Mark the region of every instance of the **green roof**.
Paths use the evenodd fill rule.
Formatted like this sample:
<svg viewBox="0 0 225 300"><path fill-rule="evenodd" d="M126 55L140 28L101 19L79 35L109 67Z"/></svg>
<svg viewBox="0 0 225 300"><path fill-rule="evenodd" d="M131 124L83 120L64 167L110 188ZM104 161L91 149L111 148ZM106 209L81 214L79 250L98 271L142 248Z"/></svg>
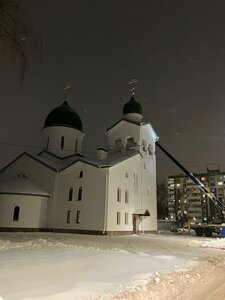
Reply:
<svg viewBox="0 0 225 300"><path fill-rule="evenodd" d="M131 113L135 113L143 115L142 114L143 110L140 104L135 100L134 96L132 96L129 102L126 103L123 108L123 114Z"/></svg>
<svg viewBox="0 0 225 300"><path fill-rule="evenodd" d="M45 121L44 127L56 126L60 126L71 127L78 130L82 131L82 122L79 116L69 105L67 101L65 101L58 107L57 107L50 112L47 117Z"/></svg>

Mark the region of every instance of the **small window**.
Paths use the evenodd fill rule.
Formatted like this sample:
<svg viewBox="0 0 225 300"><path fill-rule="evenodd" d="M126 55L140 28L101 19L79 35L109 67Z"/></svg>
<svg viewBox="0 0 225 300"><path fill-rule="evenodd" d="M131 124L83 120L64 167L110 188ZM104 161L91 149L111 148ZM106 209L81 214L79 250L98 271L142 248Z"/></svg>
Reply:
<svg viewBox="0 0 225 300"><path fill-rule="evenodd" d="M24 174L21 176L24 178L27 176Z"/></svg>
<svg viewBox="0 0 225 300"><path fill-rule="evenodd" d="M117 152L121 152L123 147L122 140L121 139L117 139L115 142L115 151Z"/></svg>
<svg viewBox="0 0 225 300"><path fill-rule="evenodd" d="M67 223L70 223L71 217L71 211L68 211L67 214Z"/></svg>
<svg viewBox="0 0 225 300"><path fill-rule="evenodd" d="M129 175L127 171L125 174L125 178L129 178Z"/></svg>
<svg viewBox="0 0 225 300"><path fill-rule="evenodd" d="M80 224L80 219L81 211L77 211L76 218L76 223L79 224Z"/></svg>
<svg viewBox="0 0 225 300"><path fill-rule="evenodd" d="M73 188L71 187L69 191L69 196L68 201L72 201L73 195Z"/></svg>
<svg viewBox="0 0 225 300"><path fill-rule="evenodd" d="M134 186L137 187L138 185L138 175L136 171L134 171L134 175L133 180Z"/></svg>
<svg viewBox="0 0 225 300"><path fill-rule="evenodd" d="M78 140L76 138L75 143L75 153L79 152L78 151Z"/></svg>
<svg viewBox="0 0 225 300"><path fill-rule="evenodd" d="M125 225L128 225L128 213L126 211L125 216Z"/></svg>
<svg viewBox="0 0 225 300"><path fill-rule="evenodd" d="M117 225L120 225L120 212L117 212Z"/></svg>
<svg viewBox="0 0 225 300"><path fill-rule="evenodd" d="M13 215L13 221L19 221L19 218L20 208L21 207L17 206L14 208Z"/></svg>
<svg viewBox="0 0 225 300"><path fill-rule="evenodd" d="M46 146L47 150L49 146L49 136L47 139L47 148Z"/></svg>
<svg viewBox="0 0 225 300"><path fill-rule="evenodd" d="M64 149L64 136L62 136L61 141L61 149Z"/></svg>
<svg viewBox="0 0 225 300"><path fill-rule="evenodd" d="M79 187L78 194L78 201L81 201L82 199L82 187Z"/></svg>
<svg viewBox="0 0 225 300"><path fill-rule="evenodd" d="M135 148L136 145L137 147L137 144L135 142L133 137L129 137L128 139L127 137L126 150L131 150Z"/></svg>
<svg viewBox="0 0 225 300"><path fill-rule="evenodd" d="M129 193L127 189L125 192L125 203L128 203L129 201Z"/></svg>
<svg viewBox="0 0 225 300"><path fill-rule="evenodd" d="M117 202L121 202L121 190L119 187L117 190Z"/></svg>
<svg viewBox="0 0 225 300"><path fill-rule="evenodd" d="M83 178L83 171L80 171L79 178Z"/></svg>

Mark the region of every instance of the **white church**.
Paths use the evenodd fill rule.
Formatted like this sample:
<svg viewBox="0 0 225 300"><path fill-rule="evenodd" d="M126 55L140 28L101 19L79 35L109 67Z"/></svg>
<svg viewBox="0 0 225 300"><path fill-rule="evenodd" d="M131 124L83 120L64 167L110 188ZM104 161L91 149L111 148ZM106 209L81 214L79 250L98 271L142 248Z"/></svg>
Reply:
<svg viewBox="0 0 225 300"><path fill-rule="evenodd" d="M48 114L42 129L44 144L44 150L35 156L25 152L11 162L0 171L0 231L46 231L97 234L106 235L119 235L143 232L148 233L157 231L156 178L156 167L155 144L158 138L150 123L142 122L142 108L132 95L131 99L123 106L123 117L106 130L108 141L108 149L98 148L96 154L96 159L89 159L82 154L82 143L84 136L81 120L79 116L66 100Z"/></svg>

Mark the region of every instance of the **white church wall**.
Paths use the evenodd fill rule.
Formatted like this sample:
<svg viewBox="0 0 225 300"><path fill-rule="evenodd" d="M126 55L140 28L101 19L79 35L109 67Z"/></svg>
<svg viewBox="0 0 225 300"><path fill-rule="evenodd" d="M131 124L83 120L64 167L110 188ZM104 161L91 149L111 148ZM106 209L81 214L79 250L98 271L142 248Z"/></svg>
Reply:
<svg viewBox="0 0 225 300"><path fill-rule="evenodd" d="M142 147L141 151L143 159L142 160L142 200L143 206L148 207L151 215L150 218L144 218L140 225L140 230L144 231L146 230L157 231L157 206L156 183L156 167L155 144L156 139L157 141L157 136L154 130L151 125L148 123L141 125L140 129L141 133L141 141Z"/></svg>
<svg viewBox="0 0 225 300"><path fill-rule="evenodd" d="M157 140L157 136L154 130L151 125L151 124L147 123L149 124L142 125L140 129L141 129L141 140L142 150L147 150L148 151L150 150L153 154L155 151L155 141ZM146 149L144 147L146 144Z"/></svg>
<svg viewBox="0 0 225 300"><path fill-rule="evenodd" d="M32 180L39 186L48 192L52 194L54 189L54 185L55 177L56 172L28 156L27 155L23 155L15 161L0 173L0 181L11 180L18 178L18 176L22 177L24 176L31 179Z"/></svg>
<svg viewBox="0 0 225 300"><path fill-rule="evenodd" d="M104 225L105 203L105 195L106 177L103 170L100 169L85 163L79 162L59 173L57 184L57 189L54 202L51 211L50 222L49 227L57 229L68 229L92 231L103 231ZM72 199L69 201L69 193L71 187L73 190ZM82 188L82 193L81 198L79 201L79 188ZM83 177L80 178L81 171ZM78 212L80 212L80 216L78 216ZM80 221L76 219L80 217Z"/></svg>
<svg viewBox="0 0 225 300"><path fill-rule="evenodd" d="M47 204L49 199L48 197L29 195L5 194L0 194L0 227L7 228L32 228L36 229L40 228L42 229L46 228L46 218ZM14 216L14 209L19 206L18 220L13 220Z"/></svg>
<svg viewBox="0 0 225 300"><path fill-rule="evenodd" d="M153 231L157 231L157 205L156 184L156 162L155 155L153 156L148 156L148 158L143 158L142 163L142 204L143 208L148 208L148 209L150 213L150 217L144 218L142 222L140 224L140 230L143 231L148 230Z"/></svg>
<svg viewBox="0 0 225 300"><path fill-rule="evenodd" d="M126 146L127 139L131 137L134 138L134 142L140 145L140 126L138 125L132 124L131 122L127 122L123 120L116 125L107 132L108 138L108 144L110 149L114 149L115 141L119 139L121 139L123 146L124 149Z"/></svg>
<svg viewBox="0 0 225 300"><path fill-rule="evenodd" d="M133 215L137 209L148 209L151 215L150 217L146 217L140 222L139 231L157 231L156 193L155 158L143 159L141 155L137 154L137 155L110 168L109 177L108 210L108 216L107 231L133 231ZM128 203L125 202L125 191L128 191ZM118 202L118 189L120 189L121 197ZM128 224L126 224L125 219L126 218L125 214L128 214ZM120 216L120 221L117 225L118 212Z"/></svg>
<svg viewBox="0 0 225 300"><path fill-rule="evenodd" d="M114 166L109 169L109 185L108 194L107 227L107 231L133 231L133 214L136 208L141 208L141 156L138 154ZM127 190L128 194L128 199L126 204L125 198L125 194ZM128 224L126 224L125 219L125 214L128 214ZM119 224L117 224L118 212L120 217ZM119 189L120 197L118 194L118 188Z"/></svg>
<svg viewBox="0 0 225 300"><path fill-rule="evenodd" d="M82 151L82 140L84 136L84 133L80 131L73 128L62 126L50 126L52 127L47 127L43 129L43 142L45 149L46 149L57 155L61 157L71 155L77 153L81 153ZM63 137L63 142L62 140Z"/></svg>

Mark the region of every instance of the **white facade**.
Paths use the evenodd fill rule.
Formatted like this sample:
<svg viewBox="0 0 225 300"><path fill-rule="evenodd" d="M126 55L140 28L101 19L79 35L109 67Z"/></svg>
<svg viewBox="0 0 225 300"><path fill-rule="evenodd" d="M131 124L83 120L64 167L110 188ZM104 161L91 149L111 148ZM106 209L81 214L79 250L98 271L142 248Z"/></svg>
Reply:
<svg viewBox="0 0 225 300"><path fill-rule="evenodd" d="M139 113L129 112L129 104L124 118L109 128L106 132L108 139L108 151L100 148L96 155L96 160L89 160L81 155L82 149L82 142L84 135L81 122L78 116L74 111L75 120L72 119L73 110L69 107L69 122L65 123L68 104L64 102L61 106L55 109L57 116L52 112L45 123L43 130L44 150L35 157L24 153L1 170L0 175L0 230L44 230L101 234L125 234L142 231L153 232L157 231L156 186L156 171L155 142L158 137L149 123L141 123L142 115ZM133 97L132 104L136 103Z"/></svg>

